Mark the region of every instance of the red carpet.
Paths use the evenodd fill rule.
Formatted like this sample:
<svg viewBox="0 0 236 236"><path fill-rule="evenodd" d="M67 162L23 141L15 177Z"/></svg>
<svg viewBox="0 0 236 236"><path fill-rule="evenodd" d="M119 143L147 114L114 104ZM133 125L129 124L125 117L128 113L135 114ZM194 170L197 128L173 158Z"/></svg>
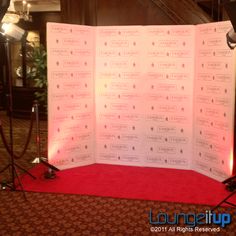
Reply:
<svg viewBox="0 0 236 236"><path fill-rule="evenodd" d="M25 191L49 192L79 194L101 196L106 196L118 198L139 199L164 201L199 204L216 205L227 196L230 192L226 191L224 185L217 181L193 171L185 170L168 169L160 168L136 167L112 165L98 164L83 167L79 167L56 172L56 179L45 179L44 174L46 167L40 164L31 170L31 173L38 179L34 180L28 175L22 176L22 183ZM232 201L235 202L236 195Z"/></svg>

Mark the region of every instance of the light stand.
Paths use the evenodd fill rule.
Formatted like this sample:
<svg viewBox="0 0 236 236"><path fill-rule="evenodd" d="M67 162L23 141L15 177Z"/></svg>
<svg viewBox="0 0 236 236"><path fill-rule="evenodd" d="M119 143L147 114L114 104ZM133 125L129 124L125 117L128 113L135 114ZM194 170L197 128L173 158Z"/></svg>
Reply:
<svg viewBox="0 0 236 236"><path fill-rule="evenodd" d="M7 99L8 105L7 103L8 108L9 126L9 140L10 158L10 162L1 172L5 171L8 168L10 168L11 174L11 178L10 183L6 183L6 186L10 188L12 190L16 190L15 179L16 178L17 178L19 183L20 183L22 189L22 186L16 171L14 157L14 151L13 146L14 148L13 139L13 134L12 111L13 104L12 93L12 78L10 68L11 68L10 51L9 39L7 38L6 37L5 48L7 59L7 64L8 84L8 90Z"/></svg>
<svg viewBox="0 0 236 236"><path fill-rule="evenodd" d="M231 50L235 49L236 45L236 1L231 1L233 2L226 3L225 6L224 5L226 11L233 26L230 30L226 35L227 44ZM222 183L226 185L227 190L232 191L230 192L236 191L236 175L233 176L223 181ZM235 126L234 129L234 159L236 156L236 119L234 119ZM236 108L234 114L236 117ZM234 174L235 172L236 171L234 167ZM235 100L236 102L236 98L235 96ZM235 164L234 165L235 167Z"/></svg>
<svg viewBox="0 0 236 236"><path fill-rule="evenodd" d="M16 187L15 180L17 179L20 186L23 191L23 187L20 180L16 170L16 166L28 174L33 178L35 179L35 177L21 167L15 163L14 151L13 136L13 97L12 88L13 84L12 81L11 66L12 68L11 61L11 53L10 44L9 45L10 38L9 37L5 37L5 49L6 53L7 77L7 88L8 86L7 100L8 104L7 105L8 109L9 125L9 145L10 163L4 168L0 171L0 173L4 171L9 168L10 168L11 175L11 179L9 183L5 183L5 187L7 187L14 191L14 190L18 189ZM20 39L21 34L21 38L27 35L25 35L25 31L16 26L9 28L11 25L10 26L5 24L5 26L3 23L2 27L5 31L6 34L9 33L9 35L13 37L15 33L16 39ZM14 29L16 29L16 32L14 32Z"/></svg>
<svg viewBox="0 0 236 236"><path fill-rule="evenodd" d="M10 4L10 0L2 0L0 3L0 23L1 21L2 20L4 16L7 11L8 8ZM7 167L5 168L1 171L5 171L5 169L9 168ZM5 183L4 186L1 186L5 188Z"/></svg>
<svg viewBox="0 0 236 236"><path fill-rule="evenodd" d="M11 169L12 179L11 181L12 185L12 189L14 190L16 189L15 184L15 175L16 171L14 163L14 156L13 145L13 141L12 118L12 109L13 105L12 92L12 78L10 69L11 67L10 54L10 50L9 39L6 39L5 47L6 51L7 59L8 77L8 97L7 102L8 100L9 123L9 127L10 147L11 165ZM17 174L16 175L18 178Z"/></svg>
<svg viewBox="0 0 236 236"><path fill-rule="evenodd" d="M228 47L232 50L236 48L236 1L231 1L233 2L229 2L224 5L226 11L233 26L233 27L226 35L226 39ZM226 189L231 192L231 193L212 209L212 211L219 207L220 206L224 203L225 203L231 206L236 207L236 204L232 203L233 202L228 201L235 193L236 195L236 175L231 176L233 177L228 178L222 182L222 183L226 185ZM236 157L236 119L234 119L234 156L233 154L235 160ZM235 109L234 116L236 115L236 107ZM235 174L235 169L234 167L233 174L234 172ZM236 102L236 98L235 96L235 100ZM234 162L234 166L235 167L235 163Z"/></svg>

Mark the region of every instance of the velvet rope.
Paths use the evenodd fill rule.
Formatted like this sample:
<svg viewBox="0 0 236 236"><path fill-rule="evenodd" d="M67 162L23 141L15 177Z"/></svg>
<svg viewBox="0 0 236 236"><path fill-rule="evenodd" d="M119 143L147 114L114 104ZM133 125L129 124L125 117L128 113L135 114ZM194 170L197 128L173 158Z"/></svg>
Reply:
<svg viewBox="0 0 236 236"><path fill-rule="evenodd" d="M31 117L29 130L26 142L22 151L20 155L17 155L13 153L13 157L16 159L18 159L22 158L26 151L29 145L30 140L32 133L33 124L34 118L33 120L34 114L32 110L31 115ZM6 139L6 137L4 133L1 121L0 122L0 135L1 135L4 146L9 154L11 155L11 151Z"/></svg>

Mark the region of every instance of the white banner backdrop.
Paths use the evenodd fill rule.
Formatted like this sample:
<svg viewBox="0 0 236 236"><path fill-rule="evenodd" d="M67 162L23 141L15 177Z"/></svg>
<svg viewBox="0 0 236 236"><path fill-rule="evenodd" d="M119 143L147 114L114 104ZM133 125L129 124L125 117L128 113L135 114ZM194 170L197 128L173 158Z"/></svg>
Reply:
<svg viewBox="0 0 236 236"><path fill-rule="evenodd" d="M229 49L226 43L226 34L231 27L230 22L219 22L214 23L199 25L196 28L197 41L196 42L196 69L194 90L195 94L194 105L194 131L195 137L193 145L194 151L193 167L198 171L217 179L221 180L225 178L226 173L231 173L233 161L233 142L234 120L235 80L235 63L233 51Z"/></svg>
<svg viewBox="0 0 236 236"><path fill-rule="evenodd" d="M94 163L121 164L127 165L187 169L193 169L219 180L226 178L231 174L230 165L230 157L232 157L234 108L234 78L235 72L233 54L227 47L225 36L231 26L230 22L221 22L194 26L115 26L93 27L53 23L48 23L47 32L48 70L49 132L48 141L49 159L50 163L62 169Z"/></svg>
<svg viewBox="0 0 236 236"><path fill-rule="evenodd" d="M194 51L192 44L195 40L195 26L152 26L144 27L136 26L134 27L96 27L96 34L96 100L97 147L96 158L97 162L104 163L153 166L189 169L192 153L192 103L193 99Z"/></svg>

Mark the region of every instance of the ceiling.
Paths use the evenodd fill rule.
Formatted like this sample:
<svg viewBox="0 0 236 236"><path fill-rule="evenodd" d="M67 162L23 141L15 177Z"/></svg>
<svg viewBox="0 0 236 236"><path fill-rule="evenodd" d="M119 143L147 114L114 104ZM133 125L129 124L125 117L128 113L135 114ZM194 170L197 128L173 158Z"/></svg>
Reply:
<svg viewBox="0 0 236 236"><path fill-rule="evenodd" d="M60 11L60 0L26 0L27 2L27 3L31 4L31 6L30 11L33 12L50 11ZM15 9L18 11L20 11L22 8L22 0L14 0Z"/></svg>

